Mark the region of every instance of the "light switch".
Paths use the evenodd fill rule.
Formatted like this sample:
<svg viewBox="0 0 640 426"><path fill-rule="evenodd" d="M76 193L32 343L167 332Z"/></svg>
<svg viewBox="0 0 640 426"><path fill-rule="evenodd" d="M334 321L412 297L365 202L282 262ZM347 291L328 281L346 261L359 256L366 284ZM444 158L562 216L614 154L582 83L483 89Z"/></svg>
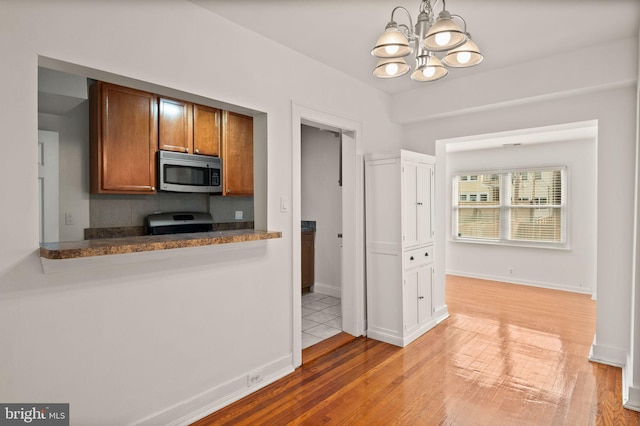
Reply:
<svg viewBox="0 0 640 426"><path fill-rule="evenodd" d="M281 197L281 212L285 213L289 211L289 202L287 197Z"/></svg>
<svg viewBox="0 0 640 426"><path fill-rule="evenodd" d="M235 220L242 220L243 218L243 211L235 211Z"/></svg>

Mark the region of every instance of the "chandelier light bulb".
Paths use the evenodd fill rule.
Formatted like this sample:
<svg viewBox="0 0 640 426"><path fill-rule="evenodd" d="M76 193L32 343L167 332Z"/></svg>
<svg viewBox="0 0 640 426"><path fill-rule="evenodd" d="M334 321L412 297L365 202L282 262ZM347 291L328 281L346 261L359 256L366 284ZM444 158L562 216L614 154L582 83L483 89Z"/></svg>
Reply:
<svg viewBox="0 0 640 426"><path fill-rule="evenodd" d="M451 33L449 32L443 32L435 35L435 42L440 46L444 46L448 44L450 42L451 38Z"/></svg>
<svg viewBox="0 0 640 426"><path fill-rule="evenodd" d="M385 71L388 76L392 76L396 74L398 71L398 65L395 63L390 63L385 66Z"/></svg>
<svg viewBox="0 0 640 426"><path fill-rule="evenodd" d="M424 76L428 78L432 77L435 73L435 68L433 67L426 67L422 72Z"/></svg>
<svg viewBox="0 0 640 426"><path fill-rule="evenodd" d="M471 57L471 52L466 51L462 51L457 53L457 61L461 64L466 64L470 61Z"/></svg>
<svg viewBox="0 0 640 426"><path fill-rule="evenodd" d="M388 45L390 46L385 46L385 52L390 55L393 55L397 53L399 49L399 46L397 45Z"/></svg>

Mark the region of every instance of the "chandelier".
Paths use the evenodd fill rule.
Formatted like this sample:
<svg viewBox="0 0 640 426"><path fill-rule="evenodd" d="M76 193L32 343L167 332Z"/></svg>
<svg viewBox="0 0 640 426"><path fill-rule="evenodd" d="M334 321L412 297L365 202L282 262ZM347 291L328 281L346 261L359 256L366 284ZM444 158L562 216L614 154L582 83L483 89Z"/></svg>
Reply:
<svg viewBox="0 0 640 426"><path fill-rule="evenodd" d="M434 15L433 8L439 0L435 0L432 6L432 0L422 0L417 23L414 27L410 13L404 7L398 6L393 9L390 22L386 26L384 34L379 38L371 54L379 59L373 73L378 78L392 78L401 76L409 72L411 68L403 58L413 53L415 64L415 68L411 75L411 80L423 82L439 80L448 74L448 70L445 66L453 68L460 68L469 67L480 64L484 58L466 30L466 21L458 15L452 15L446 9L445 0L442 0L443 8L434 23ZM405 11L410 25L398 24L394 19L394 13L399 10ZM463 29L453 20L458 19L463 25ZM442 59L437 58L436 54L440 54Z"/></svg>

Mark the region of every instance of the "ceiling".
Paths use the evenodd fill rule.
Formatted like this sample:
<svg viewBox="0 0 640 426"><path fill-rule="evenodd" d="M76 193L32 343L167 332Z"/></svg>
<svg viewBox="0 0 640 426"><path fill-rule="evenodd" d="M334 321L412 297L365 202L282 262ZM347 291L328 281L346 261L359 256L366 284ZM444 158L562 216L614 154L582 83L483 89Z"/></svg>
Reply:
<svg viewBox="0 0 640 426"><path fill-rule="evenodd" d="M640 0L449 0L446 7L449 12L463 17L467 23L467 29L485 57L485 62L474 68L451 70L446 79L460 78L471 73L481 72L538 59L605 42L639 35ZM439 84L413 82L408 75L389 80L378 79L371 74L377 60L369 54L391 16L394 6L403 6L411 12L413 21L417 18L420 0L192 0L191 1L225 18L379 89L392 94L408 90L419 85ZM408 23L406 16L398 11L394 18L399 24ZM552 64L541 64L539 69L553 71ZM443 5L441 0L434 9L439 12ZM599 60L611 59L614 67L616 58L593 58Z"/></svg>

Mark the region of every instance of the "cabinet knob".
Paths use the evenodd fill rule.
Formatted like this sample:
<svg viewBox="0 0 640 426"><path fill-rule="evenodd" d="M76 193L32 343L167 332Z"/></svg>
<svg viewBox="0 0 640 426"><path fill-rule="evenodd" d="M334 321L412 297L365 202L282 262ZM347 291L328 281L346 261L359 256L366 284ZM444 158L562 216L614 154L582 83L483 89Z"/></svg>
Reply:
<svg viewBox="0 0 640 426"><path fill-rule="evenodd" d="M418 299L422 300L423 298L424 300L424 296L419 296Z"/></svg>
<svg viewBox="0 0 640 426"><path fill-rule="evenodd" d="M411 261L415 259L414 258L412 255L410 258Z"/></svg>
<svg viewBox="0 0 640 426"><path fill-rule="evenodd" d="M152 191L155 191L156 189L153 185L151 188Z"/></svg>
<svg viewBox="0 0 640 426"><path fill-rule="evenodd" d="M185 148L185 152L188 153L189 152L189 148Z"/></svg>
<svg viewBox="0 0 640 426"><path fill-rule="evenodd" d="M417 205L423 205L423 203L421 202L417 202Z"/></svg>
<svg viewBox="0 0 640 426"><path fill-rule="evenodd" d="M197 155L199 153L199 149L195 149L194 151Z"/></svg>
<svg viewBox="0 0 640 426"><path fill-rule="evenodd" d="M227 189L227 193L231 193L231 190L229 189Z"/></svg>
<svg viewBox="0 0 640 426"><path fill-rule="evenodd" d="M428 252L427 252L425 252L425 256L427 256L428 258L429 254Z"/></svg>

